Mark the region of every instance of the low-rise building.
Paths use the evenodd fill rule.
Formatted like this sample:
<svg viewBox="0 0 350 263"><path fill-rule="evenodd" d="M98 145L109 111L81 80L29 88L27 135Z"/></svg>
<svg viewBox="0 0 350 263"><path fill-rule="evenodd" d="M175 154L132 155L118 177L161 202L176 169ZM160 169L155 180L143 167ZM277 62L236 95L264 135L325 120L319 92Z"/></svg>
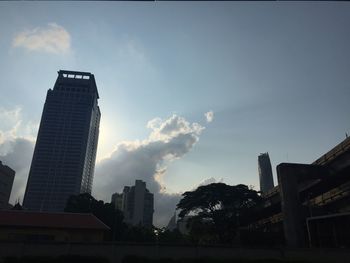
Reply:
<svg viewBox="0 0 350 263"><path fill-rule="evenodd" d="M105 234L111 229L92 214L66 213L33 212L31 211L12 211L0 211L0 241L27 241L31 242L36 241L47 241L70 242L100 242L104 240Z"/></svg>

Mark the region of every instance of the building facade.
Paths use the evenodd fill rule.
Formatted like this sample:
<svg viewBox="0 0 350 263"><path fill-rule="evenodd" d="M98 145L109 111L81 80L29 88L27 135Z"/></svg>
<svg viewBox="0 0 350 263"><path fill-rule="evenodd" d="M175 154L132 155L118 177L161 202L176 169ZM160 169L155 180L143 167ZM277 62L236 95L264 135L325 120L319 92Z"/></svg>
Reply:
<svg viewBox="0 0 350 263"><path fill-rule="evenodd" d="M66 71L60 70L55 84L53 88L48 90L35 147L23 203L24 207L30 210L43 211L63 211L67 200L70 195L76 195L82 193L91 193L94 173L97 146L99 133L100 111L97 101L99 97L94 76L93 74L84 72Z"/></svg>
<svg viewBox="0 0 350 263"><path fill-rule="evenodd" d="M263 153L258 156L258 166L259 174L260 190L263 194L267 192L274 187L273 177L271 164L270 159L268 153Z"/></svg>
<svg viewBox="0 0 350 263"><path fill-rule="evenodd" d="M47 241L52 242L103 242L110 229L110 228L92 214L66 213L38 212L28 211L0 211L0 241L35 242L39 241L43 242Z"/></svg>
<svg viewBox="0 0 350 263"><path fill-rule="evenodd" d="M135 186L125 186L121 195L115 194L112 197L112 201L114 200L116 207L120 206L118 203L121 203L121 206L123 213L124 217L124 221L128 224L136 226L140 225L142 226L151 227L153 224L154 200L154 196L149 191L146 187L146 183L140 180L135 180Z"/></svg>
<svg viewBox="0 0 350 263"><path fill-rule="evenodd" d="M290 247L317 247L350 248L350 226L349 228L350 217L350 137L348 137L311 164L299 163L282 163L277 166L277 173L278 185L263 195L263 205L257 209L256 213L249 216L250 223L246 227L260 232L271 233L275 233L283 239L277 239L275 244L279 246L284 243Z"/></svg>
<svg viewBox="0 0 350 263"><path fill-rule="evenodd" d="M13 170L9 167L5 165L4 166L0 160L0 209L7 209L9 206L9 201L11 193L15 175L15 171Z"/></svg>

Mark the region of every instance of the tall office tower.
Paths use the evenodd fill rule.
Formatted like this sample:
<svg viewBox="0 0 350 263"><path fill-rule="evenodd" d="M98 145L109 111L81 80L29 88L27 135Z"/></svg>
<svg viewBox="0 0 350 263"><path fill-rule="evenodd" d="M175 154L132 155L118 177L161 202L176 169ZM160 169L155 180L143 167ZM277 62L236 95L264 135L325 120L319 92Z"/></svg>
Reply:
<svg viewBox="0 0 350 263"><path fill-rule="evenodd" d="M259 182L260 180L260 191L264 193L265 193L274 187L273 177L270 159L268 153L263 153L258 156Z"/></svg>
<svg viewBox="0 0 350 263"><path fill-rule="evenodd" d="M91 193L99 132L100 112L97 101L99 97L94 76L93 74L85 72L66 71L60 70L55 84L53 89L48 90L40 125L32 161L25 194L23 206L29 210L46 211L63 211L67 200L70 195L76 195L82 193Z"/></svg>
<svg viewBox="0 0 350 263"><path fill-rule="evenodd" d="M120 206L118 203L121 197L121 207L123 212L125 222L132 225L140 225L144 226L151 227L153 223L154 201L153 195L146 187L146 183L140 180L135 180L135 186L125 186L122 194L112 194L112 200L114 200L116 207Z"/></svg>
<svg viewBox="0 0 350 263"><path fill-rule="evenodd" d="M0 160L0 209L8 209L9 207L9 200L11 193L14 179L15 175L15 171L13 170L9 167L5 165L4 166Z"/></svg>

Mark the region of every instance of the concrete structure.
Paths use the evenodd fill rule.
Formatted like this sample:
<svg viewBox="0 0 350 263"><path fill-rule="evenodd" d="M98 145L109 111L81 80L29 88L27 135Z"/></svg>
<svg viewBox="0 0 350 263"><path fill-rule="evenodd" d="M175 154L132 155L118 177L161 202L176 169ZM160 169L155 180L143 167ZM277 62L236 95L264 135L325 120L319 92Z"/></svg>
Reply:
<svg viewBox="0 0 350 263"><path fill-rule="evenodd" d="M27 242L39 241L80 242L102 242L104 239L105 233L111 229L92 214L66 213L55 213L23 211L0 211L0 241L29 241Z"/></svg>
<svg viewBox="0 0 350 263"><path fill-rule="evenodd" d="M272 170L270 159L268 153L263 153L258 156L258 168L259 172L260 192L265 193L272 189L274 186Z"/></svg>
<svg viewBox="0 0 350 263"><path fill-rule="evenodd" d="M8 209L9 207L9 201L12 189L14 179L15 175L15 171L13 170L9 167L5 165L4 166L0 160L0 209Z"/></svg>
<svg viewBox="0 0 350 263"><path fill-rule="evenodd" d="M91 193L92 187L97 145L99 132L100 112L97 100L99 97L95 81L94 74L84 72L64 71L60 70L54 88L48 90L35 147L26 189L23 206L29 210L44 211L63 211L67 200L70 195L76 195L82 193Z"/></svg>
<svg viewBox="0 0 350 263"><path fill-rule="evenodd" d="M350 219L350 143L350 137L346 139L311 164L281 163L277 167L278 186L263 194L265 200L264 204L250 220L249 228L268 232L273 231L283 233L286 244L290 247L325 246L330 247L350 247L350 229L346 226L347 224L338 225L334 222L344 222Z"/></svg>
<svg viewBox="0 0 350 263"><path fill-rule="evenodd" d="M124 216L124 221L129 224L136 226L140 225L142 226L151 227L153 224L154 200L153 194L146 188L146 183L140 180L135 180L135 186L125 186L123 190L122 197L122 209ZM116 201L116 207L120 206L117 203L120 199L120 195L115 194L111 197Z"/></svg>

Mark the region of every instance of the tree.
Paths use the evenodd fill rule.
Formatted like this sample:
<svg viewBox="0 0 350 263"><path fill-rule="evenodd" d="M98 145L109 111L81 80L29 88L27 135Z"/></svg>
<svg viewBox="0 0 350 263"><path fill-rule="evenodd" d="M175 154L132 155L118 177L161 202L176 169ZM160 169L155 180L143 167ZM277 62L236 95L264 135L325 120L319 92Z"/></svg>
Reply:
<svg viewBox="0 0 350 263"><path fill-rule="evenodd" d="M123 234L127 226L123 222L123 216L122 212L115 208L113 203L105 203L101 200L97 200L88 193L82 193L84 194L70 196L66 204L64 211L74 213L92 213L105 224L111 228L111 240L118 240Z"/></svg>
<svg viewBox="0 0 350 263"><path fill-rule="evenodd" d="M261 202L261 198L258 194L258 192L248 188L248 186L241 184L234 186L227 185L223 183L215 183L198 187L196 190L183 193L183 197L176 207L181 210L179 214L180 219L188 217L188 224L190 228L190 234L195 241L209 243L227 243L233 241L237 232L237 228L242 224L241 219L254 207Z"/></svg>

